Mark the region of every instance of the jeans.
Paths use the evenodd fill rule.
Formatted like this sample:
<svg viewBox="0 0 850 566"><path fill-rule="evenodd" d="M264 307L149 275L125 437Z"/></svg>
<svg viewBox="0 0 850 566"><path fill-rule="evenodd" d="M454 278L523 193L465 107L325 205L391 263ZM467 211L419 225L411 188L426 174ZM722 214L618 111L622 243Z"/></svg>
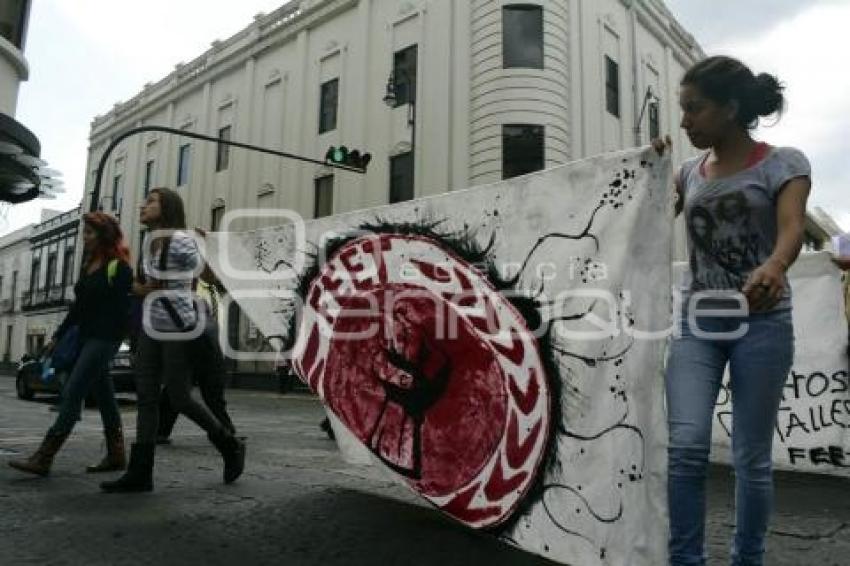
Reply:
<svg viewBox="0 0 850 566"><path fill-rule="evenodd" d="M223 425L203 406L191 397L192 377L192 365L190 359L190 345L188 341L160 341L152 339L143 332L138 339L138 347L136 377L137 397L137 431L136 442L140 444L154 444L157 435L159 416L159 397L161 384L165 385L168 392L171 408L185 415L212 436L226 434Z"/></svg>
<svg viewBox="0 0 850 566"><path fill-rule="evenodd" d="M217 328L214 327L208 330L201 336L190 343L193 367L193 376L198 384L203 401L215 417L231 434L235 433L235 428L226 409L226 401L224 395L224 389L226 377L224 356L219 345ZM172 406L167 386L160 395L158 436L168 438L171 434L179 414Z"/></svg>
<svg viewBox="0 0 850 566"><path fill-rule="evenodd" d="M91 389L97 402L105 430L113 430L120 429L122 425L119 409L115 398L113 382L108 373L108 364L118 350L120 342L91 338L82 341L80 353L63 388L57 418L47 434L54 435L70 434L79 418L83 401Z"/></svg>
<svg viewBox="0 0 850 566"><path fill-rule="evenodd" d="M772 442L784 384L792 364L794 345L793 328L790 308L740 317L697 317L697 328L703 332L732 332L743 324L748 324L747 333L732 339L698 337L694 329L682 323L681 334L672 341L666 376L669 435L668 462L668 500L670 519L669 553L671 565L704 565L706 561L704 546L705 514L705 487L711 438L713 412L725 368L729 363L733 421L732 448L736 481L736 524L732 548L732 564L736 566L758 566L763 564L764 539L773 505Z"/></svg>

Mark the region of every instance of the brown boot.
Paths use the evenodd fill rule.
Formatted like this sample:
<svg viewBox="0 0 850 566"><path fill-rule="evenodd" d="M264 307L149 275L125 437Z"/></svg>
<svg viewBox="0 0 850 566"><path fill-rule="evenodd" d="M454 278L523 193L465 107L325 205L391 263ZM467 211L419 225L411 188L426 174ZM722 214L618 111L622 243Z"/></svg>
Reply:
<svg viewBox="0 0 850 566"><path fill-rule="evenodd" d="M121 428L110 430L104 430L106 440L107 454L98 464L87 466L86 471L90 473L117 471L126 469L126 459L123 432Z"/></svg>
<svg viewBox="0 0 850 566"><path fill-rule="evenodd" d="M45 437L41 445L35 453L25 460L12 460L8 462L10 466L18 470L42 476L48 475L55 455L59 450L68 436L68 434L56 435L52 435L48 433Z"/></svg>

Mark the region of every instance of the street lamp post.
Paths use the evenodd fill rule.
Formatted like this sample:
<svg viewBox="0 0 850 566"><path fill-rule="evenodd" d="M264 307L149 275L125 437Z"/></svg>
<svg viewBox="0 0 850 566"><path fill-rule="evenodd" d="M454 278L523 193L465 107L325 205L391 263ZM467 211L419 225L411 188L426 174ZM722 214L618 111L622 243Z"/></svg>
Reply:
<svg viewBox="0 0 850 566"><path fill-rule="evenodd" d="M410 75L404 68L390 73L386 88L386 93L383 100L388 107L395 108L397 103L396 82L396 73L400 74L405 81L407 86L408 117L407 121L411 129L410 154L411 152L411 182L415 190L415 163L416 125L416 85L411 79Z"/></svg>
<svg viewBox="0 0 850 566"><path fill-rule="evenodd" d="M641 109L633 130L635 137L635 145L638 146L642 144L641 135L641 126L643 117L649 104L657 104L660 102L660 98L654 93L651 86L648 86L645 93Z"/></svg>

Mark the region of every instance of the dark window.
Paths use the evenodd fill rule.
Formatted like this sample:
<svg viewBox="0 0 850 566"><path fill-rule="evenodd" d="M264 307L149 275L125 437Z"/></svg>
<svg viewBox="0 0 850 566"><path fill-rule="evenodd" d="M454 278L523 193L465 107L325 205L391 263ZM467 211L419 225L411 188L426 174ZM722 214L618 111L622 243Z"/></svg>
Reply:
<svg viewBox="0 0 850 566"><path fill-rule="evenodd" d="M57 271L57 255L54 253L50 253L48 257L46 279L45 284L45 288L49 289L57 285L55 280Z"/></svg>
<svg viewBox="0 0 850 566"><path fill-rule="evenodd" d="M411 151L391 158L390 163L390 203L395 203L409 200L414 197L414 163Z"/></svg>
<svg viewBox="0 0 850 566"><path fill-rule="evenodd" d="M216 166L216 170L217 172L228 169L229 165L229 160L230 146L227 144L217 143ZM231 126L226 126L219 129L218 138L220 139L229 141L231 138Z"/></svg>
<svg viewBox="0 0 850 566"><path fill-rule="evenodd" d="M66 249L64 256L63 266L62 285L64 287L70 284L73 280L74 249Z"/></svg>
<svg viewBox="0 0 850 566"><path fill-rule="evenodd" d="M2 299L3 287L3 277L4 276L0 275L0 299Z"/></svg>
<svg viewBox="0 0 850 566"><path fill-rule="evenodd" d="M531 68L540 69L544 68L543 43L543 12L542 7L534 5L505 5L502 10L503 22L503 68Z"/></svg>
<svg viewBox="0 0 850 566"><path fill-rule="evenodd" d="M222 219L225 213L225 206L217 206L211 209L211 220L210 231L218 231L221 225Z"/></svg>
<svg viewBox="0 0 850 566"><path fill-rule="evenodd" d="M32 261L31 268L31 272L30 287L29 289L31 297L31 300L34 300L34 296L38 289L38 283L40 272L40 260L37 259Z"/></svg>
<svg viewBox="0 0 850 566"><path fill-rule="evenodd" d="M189 144L180 145L179 152L177 180L177 186L182 186L188 184L189 180L191 159L191 145Z"/></svg>
<svg viewBox="0 0 850 566"><path fill-rule="evenodd" d="M649 136L650 140L660 138L660 129L659 104L656 100L649 103L648 110Z"/></svg>
<svg viewBox="0 0 850 566"><path fill-rule="evenodd" d="M145 199L147 197L150 190L152 186L154 180L155 170L155 160L148 160L145 165L144 179L144 183L143 187Z"/></svg>
<svg viewBox="0 0 850 566"><path fill-rule="evenodd" d="M321 85L320 101L319 134L336 129L337 123L338 91L339 83L339 79L333 79L326 82Z"/></svg>
<svg viewBox="0 0 850 566"><path fill-rule="evenodd" d="M417 62L418 52L417 45L413 45L394 53L393 72L393 76L396 100L395 106L398 107L416 101L417 67Z"/></svg>
<svg viewBox="0 0 850 566"><path fill-rule="evenodd" d="M540 170L544 168L544 126L532 125L514 124L516 125L504 125L502 134L503 148L503 178L507 179Z"/></svg>
<svg viewBox="0 0 850 566"><path fill-rule="evenodd" d="M12 342L14 327L13 325L8 325L7 328L6 342L4 356L4 361L9 362L11 358L11 350Z"/></svg>
<svg viewBox="0 0 850 566"><path fill-rule="evenodd" d="M619 75L619 68L616 62L606 55L605 58L605 74L606 108L609 113L619 118L620 116L620 98Z"/></svg>
<svg viewBox="0 0 850 566"><path fill-rule="evenodd" d="M119 201L121 189L122 175L117 173L113 178L112 191L112 196L111 209L114 211L119 209Z"/></svg>
<svg viewBox="0 0 850 566"><path fill-rule="evenodd" d="M14 312L16 304L17 283L18 277L18 271L14 271L12 276L11 295L11 311Z"/></svg>
<svg viewBox="0 0 850 566"><path fill-rule="evenodd" d="M314 218L319 218L333 214L333 192L334 176L328 175L315 179L315 190L314 213Z"/></svg>

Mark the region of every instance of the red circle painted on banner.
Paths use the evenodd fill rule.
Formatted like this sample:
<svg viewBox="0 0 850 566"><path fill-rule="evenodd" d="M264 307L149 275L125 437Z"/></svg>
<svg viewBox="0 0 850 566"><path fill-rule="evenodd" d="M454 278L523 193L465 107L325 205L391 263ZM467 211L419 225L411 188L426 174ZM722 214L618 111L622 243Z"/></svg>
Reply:
<svg viewBox="0 0 850 566"><path fill-rule="evenodd" d="M449 494L469 483L481 470L495 451L506 427L507 407L504 377L492 348L477 336L466 320L457 317L455 328L443 328L441 337L436 306L443 300L412 285L387 285L370 293L379 307L374 317L362 318L341 317L335 324L325 367L323 381L326 402L358 438L391 468L401 473L424 494L434 496ZM355 304L347 303L346 308L366 308L369 304L364 296ZM392 313L382 309L392 303Z"/></svg>

